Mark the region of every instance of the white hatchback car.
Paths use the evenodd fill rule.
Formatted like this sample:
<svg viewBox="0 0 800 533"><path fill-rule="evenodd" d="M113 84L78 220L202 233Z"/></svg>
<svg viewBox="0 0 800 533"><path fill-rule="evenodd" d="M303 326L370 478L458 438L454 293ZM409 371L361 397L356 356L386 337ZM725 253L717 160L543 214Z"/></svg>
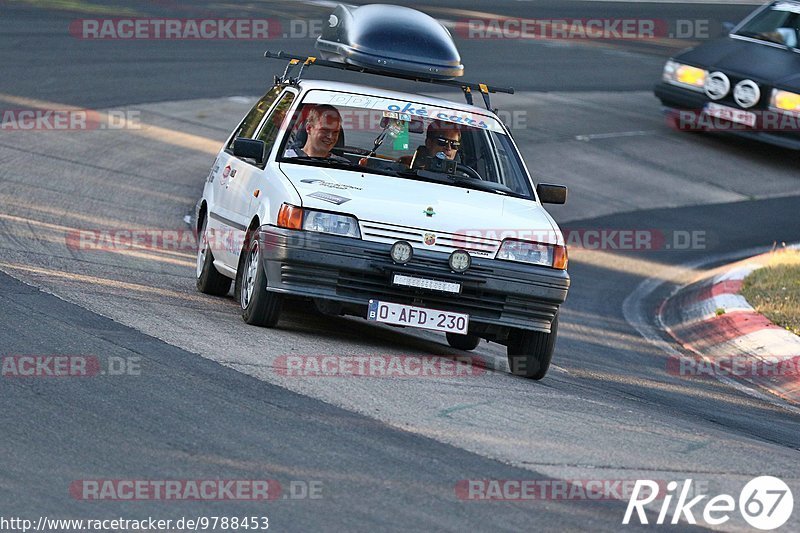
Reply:
<svg viewBox="0 0 800 533"><path fill-rule="evenodd" d="M540 202L564 203L566 188L541 184L535 187L509 132L495 114L477 107L429 97L325 81L295 81L276 84L248 113L223 146L208 177L197 211L197 230L202 237L197 257L197 287L206 294L227 295L233 279L245 322L270 328L278 322L284 300L294 297L313 299L321 311L336 314L355 314L378 322L443 331L452 347L473 350L482 338L506 345L512 372L539 380L548 370L557 331L559 305L565 301L569 285L566 250L561 232ZM331 150L325 157L316 152L315 139ZM328 119L309 124L309 115L321 113Z"/></svg>

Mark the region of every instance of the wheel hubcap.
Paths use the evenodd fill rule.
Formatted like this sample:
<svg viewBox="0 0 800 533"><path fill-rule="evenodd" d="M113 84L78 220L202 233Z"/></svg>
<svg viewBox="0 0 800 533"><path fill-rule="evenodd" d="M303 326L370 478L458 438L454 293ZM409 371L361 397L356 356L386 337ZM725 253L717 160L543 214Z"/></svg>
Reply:
<svg viewBox="0 0 800 533"><path fill-rule="evenodd" d="M243 277L241 296L240 300L243 309L246 309L250 302L253 295L258 266L258 243L254 241L248 256Z"/></svg>

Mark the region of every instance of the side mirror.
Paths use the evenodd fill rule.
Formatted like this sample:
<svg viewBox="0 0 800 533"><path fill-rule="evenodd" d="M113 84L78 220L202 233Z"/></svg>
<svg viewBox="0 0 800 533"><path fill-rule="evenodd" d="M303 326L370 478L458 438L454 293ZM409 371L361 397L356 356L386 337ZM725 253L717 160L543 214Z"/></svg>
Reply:
<svg viewBox="0 0 800 533"><path fill-rule="evenodd" d="M267 156L266 151L266 143L261 140L256 140L244 138L235 138L233 145L233 155L237 157L252 159L260 166L265 162Z"/></svg>
<svg viewBox="0 0 800 533"><path fill-rule="evenodd" d="M561 185L555 185L541 183L537 185L536 191L541 203L556 204L566 204L568 193L568 187Z"/></svg>
<svg viewBox="0 0 800 533"><path fill-rule="evenodd" d="M731 31L735 28L736 24L732 22L723 22L722 25L723 32L723 36L726 36L731 33Z"/></svg>

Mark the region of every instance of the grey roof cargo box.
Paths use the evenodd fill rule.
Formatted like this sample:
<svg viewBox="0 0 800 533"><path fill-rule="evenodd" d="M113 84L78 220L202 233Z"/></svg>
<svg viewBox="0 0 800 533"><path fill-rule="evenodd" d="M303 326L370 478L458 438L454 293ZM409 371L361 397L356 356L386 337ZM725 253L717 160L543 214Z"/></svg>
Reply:
<svg viewBox="0 0 800 533"><path fill-rule="evenodd" d="M386 72L437 79L449 79L463 75L464 68L458 51L448 30L433 18L416 10L400 6L371 4L352 8L340 5L334 10L315 45L323 59L341 62L379 72Z"/></svg>

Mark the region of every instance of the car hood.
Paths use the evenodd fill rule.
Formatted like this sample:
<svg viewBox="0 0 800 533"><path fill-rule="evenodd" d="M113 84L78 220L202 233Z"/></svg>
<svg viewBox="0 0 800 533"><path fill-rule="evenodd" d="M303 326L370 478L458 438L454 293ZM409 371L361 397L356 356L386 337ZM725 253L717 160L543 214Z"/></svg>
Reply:
<svg viewBox="0 0 800 533"><path fill-rule="evenodd" d="M749 78L771 85L776 85L790 89L800 89L800 53L763 44L726 37L703 44L674 56L675 60L711 70L718 70Z"/></svg>
<svg viewBox="0 0 800 533"><path fill-rule="evenodd" d="M442 234L467 235L498 242L507 236L563 244L563 238L554 221L541 205L535 201L505 196L499 194L408 179L311 166L281 163L280 168L297 190L302 199L303 207L352 214L360 221L363 233L366 224L385 236L392 226L398 229L398 241L402 231L412 229L421 235L427 231Z"/></svg>

